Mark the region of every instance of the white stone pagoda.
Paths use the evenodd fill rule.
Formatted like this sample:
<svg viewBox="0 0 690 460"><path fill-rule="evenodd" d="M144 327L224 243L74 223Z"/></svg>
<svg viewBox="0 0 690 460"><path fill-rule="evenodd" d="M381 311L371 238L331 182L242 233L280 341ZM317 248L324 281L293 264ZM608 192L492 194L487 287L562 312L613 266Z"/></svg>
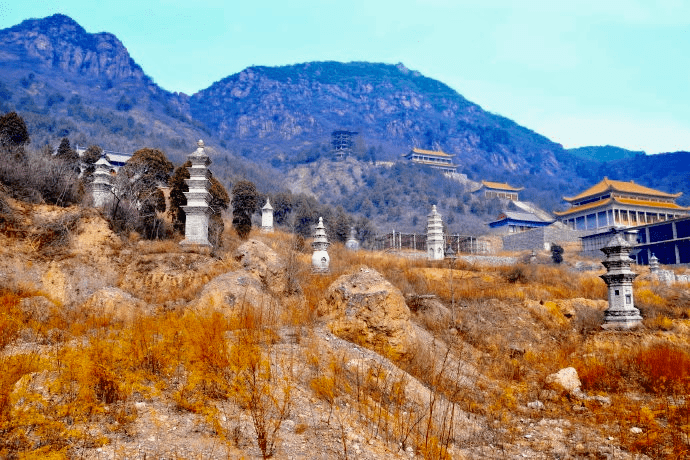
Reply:
<svg viewBox="0 0 690 460"><path fill-rule="evenodd" d="M189 191L184 193L187 200L187 205L182 207L185 213L185 239L179 244L186 245L191 245L212 246L208 239L208 228L209 218L212 212L209 206L211 199L211 195L208 190L210 186L208 165L212 162L205 152L203 140L198 140L196 151L186 157L193 164L189 169L190 178L185 180L186 184L188 185Z"/></svg>
<svg viewBox="0 0 690 460"><path fill-rule="evenodd" d="M111 174L112 166L103 155L99 160L94 163L95 169L93 175L93 181L91 185L91 189L94 207L103 208L112 200L112 185L113 179Z"/></svg>
<svg viewBox="0 0 690 460"><path fill-rule="evenodd" d="M432 205L432 212L428 215L427 228L427 254L429 260L444 260L444 238L443 231L442 216L437 212L436 205Z"/></svg>
<svg viewBox="0 0 690 460"><path fill-rule="evenodd" d="M322 216L320 218L314 234L314 238L312 243L312 247L314 250L312 257L312 271L316 273L328 273L329 271L330 258L327 249L330 245L327 238Z"/></svg>
<svg viewBox="0 0 690 460"><path fill-rule="evenodd" d="M345 247L350 250L356 251L360 249L360 244L356 237L357 233L355 227L353 226L350 230L350 234L348 239L345 244Z"/></svg>
<svg viewBox="0 0 690 460"><path fill-rule="evenodd" d="M601 251L606 254L606 258L602 263L607 269L607 273L600 276L606 283L608 287L608 295L609 307L604 313L603 329L629 329L639 326L642 320L639 310L634 306L633 281L638 275L631 270L629 265L633 262L629 255L634 246L626 241L622 233L616 233Z"/></svg>
<svg viewBox="0 0 690 460"><path fill-rule="evenodd" d="M274 215L273 212L273 208L270 203L270 199L267 197L266 204L262 208L262 214L261 233L272 233L274 229L273 224L273 219Z"/></svg>

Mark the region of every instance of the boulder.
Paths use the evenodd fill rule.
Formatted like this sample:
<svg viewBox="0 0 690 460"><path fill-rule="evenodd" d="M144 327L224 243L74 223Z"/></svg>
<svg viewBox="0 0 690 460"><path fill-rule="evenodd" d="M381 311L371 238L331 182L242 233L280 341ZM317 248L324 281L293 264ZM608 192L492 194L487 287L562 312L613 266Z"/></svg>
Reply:
<svg viewBox="0 0 690 460"><path fill-rule="evenodd" d="M238 314L242 308L248 307L255 311L275 311L276 301L270 293L265 291L262 283L256 276L243 270L223 274L210 281L203 289L200 295L191 305L192 309L199 311L209 309L221 312L225 314Z"/></svg>
<svg viewBox="0 0 690 460"><path fill-rule="evenodd" d="M572 367L568 367L560 370L556 373L548 375L545 380L545 386L550 389L563 393L573 394L580 393L581 383L576 369Z"/></svg>
<svg viewBox="0 0 690 460"><path fill-rule="evenodd" d="M145 302L132 296L123 290L113 287L109 287L98 290L81 306L85 311L92 315L110 317L113 321L126 322L131 321L140 315L150 313L150 306Z"/></svg>
<svg viewBox="0 0 690 460"><path fill-rule="evenodd" d="M375 270L364 267L354 273L341 276L329 286L324 299L318 304L318 314L325 317L332 332L345 340L360 344L395 359L405 360L410 358L415 348L416 334L410 319L410 311L401 292Z"/></svg>
<svg viewBox="0 0 690 460"><path fill-rule="evenodd" d="M249 240L241 245L235 252L234 257L241 265L243 269L257 277L271 293L277 296L290 295L301 291L299 285L291 279L288 267L275 251L262 242L255 240Z"/></svg>

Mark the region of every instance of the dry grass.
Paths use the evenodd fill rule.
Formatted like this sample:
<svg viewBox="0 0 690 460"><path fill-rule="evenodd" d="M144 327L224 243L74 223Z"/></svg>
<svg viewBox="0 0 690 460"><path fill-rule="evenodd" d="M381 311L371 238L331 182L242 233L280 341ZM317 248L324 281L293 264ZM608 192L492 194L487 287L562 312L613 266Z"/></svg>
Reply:
<svg viewBox="0 0 690 460"><path fill-rule="evenodd" d="M452 430L455 407L506 426L525 416L525 404L539 397L545 376L564 367L576 366L585 391L611 396L611 406L588 404L588 417L575 418L570 401L549 403L548 417L568 420L594 430L601 425L618 426L623 448L658 458L681 458L688 455L689 406L682 397L690 393L690 346L684 321L690 312L687 289L659 285L642 278L635 283L636 300L645 315L645 331L623 334L600 333L601 310L581 305L573 317L565 316L559 302L567 298L606 299L606 287L595 273L577 273L555 265L519 265L512 267L479 267L458 263L451 272L446 262L429 262L364 251L352 252L337 244L331 247L331 274L313 275L310 269L310 251L289 235L278 232L268 235L252 233L280 253L296 286L300 285L307 305L287 305L279 312L274 304L258 311L241 307L233 317L212 311L157 310L125 322L79 308L65 308L56 304L42 311L22 307L22 299L40 294L29 289L5 289L0 292L0 351L7 351L24 336L49 347L46 360L35 353L0 353L0 409L0 457L43 456L57 458L73 456L79 448L103 445L115 434L126 436L137 416L135 398L168 397L179 410L196 414L222 439L233 444L233 428L219 422L221 405L229 406L250 418L257 444L266 457L277 448L280 424L289 415L296 385L330 410L323 423L343 432L349 416L359 419L370 437L378 437L393 446L410 446L424 458L448 458L450 444L470 443ZM437 327L424 323L438 342L438 347L420 346L410 363L397 363L406 373L375 365L352 367L353 355L331 353L310 334L317 321L316 308L331 283L343 274L365 265L378 271L405 294L433 294L448 306L455 300L455 319ZM193 298L208 279L235 266L230 255L241 243L226 225L223 248L193 287L172 283L161 293L159 281L140 288L133 293L154 303ZM135 242L123 242L123 249L136 250L130 261L177 255L183 258L199 255L170 242ZM286 327L297 331L297 359L308 371L301 377L292 375L292 364L275 351L279 332ZM461 357L472 363L482 376L471 393L459 383ZM429 392L425 405L418 405L408 390L413 377ZM634 437L628 433L632 425L642 427L646 436ZM511 442L510 430L496 436L497 442ZM311 434L312 428L301 422L294 431Z"/></svg>

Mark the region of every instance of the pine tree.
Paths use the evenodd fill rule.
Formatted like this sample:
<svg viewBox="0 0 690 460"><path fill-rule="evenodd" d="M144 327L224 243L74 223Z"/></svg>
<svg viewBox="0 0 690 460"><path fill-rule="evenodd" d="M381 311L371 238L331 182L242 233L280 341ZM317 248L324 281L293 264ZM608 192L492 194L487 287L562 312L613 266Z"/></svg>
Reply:
<svg viewBox="0 0 690 460"><path fill-rule="evenodd" d="M237 182L232 189L233 227L241 239L246 239L251 231L251 217L256 210L258 205L258 193L255 186L252 182L245 180Z"/></svg>
<svg viewBox="0 0 690 460"><path fill-rule="evenodd" d="M5 152L14 156L15 158L20 159L24 157L24 146L30 142L28 131L25 122L15 111L0 116L0 148Z"/></svg>

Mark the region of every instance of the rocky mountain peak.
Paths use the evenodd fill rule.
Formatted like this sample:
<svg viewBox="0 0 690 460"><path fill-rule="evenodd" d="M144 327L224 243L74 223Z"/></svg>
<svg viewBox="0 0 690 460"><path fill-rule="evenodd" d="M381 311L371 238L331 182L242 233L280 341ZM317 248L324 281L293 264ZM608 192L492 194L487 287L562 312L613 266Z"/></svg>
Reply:
<svg viewBox="0 0 690 460"><path fill-rule="evenodd" d="M117 80L129 78L141 79L145 78L143 71L131 58L126 48L115 36L109 33L89 34L79 24L69 17L59 13L43 19L29 19L11 28L0 31L0 46L4 58L14 60L35 61L43 66L92 77L101 77Z"/></svg>

